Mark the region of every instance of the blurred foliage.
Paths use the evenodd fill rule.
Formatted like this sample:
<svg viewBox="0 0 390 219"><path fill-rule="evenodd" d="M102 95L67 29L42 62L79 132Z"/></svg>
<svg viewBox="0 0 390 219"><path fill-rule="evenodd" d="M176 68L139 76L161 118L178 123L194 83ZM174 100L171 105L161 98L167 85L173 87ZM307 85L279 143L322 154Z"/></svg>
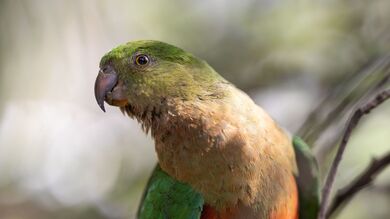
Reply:
<svg viewBox="0 0 390 219"><path fill-rule="evenodd" d="M177 45L208 61L219 73L247 92L279 122L288 129L295 132L321 100L349 76L361 70L371 61L386 55L390 49L390 0L331 0L327 1L305 0L248 0L229 2L225 0L195 1L185 0L156 1L98 0L69 1L59 0L0 0L0 218L133 218L143 188L156 160L151 139L141 132L136 122L124 117L115 109L108 109L108 113L102 114L96 105L93 95L93 85L98 69L99 59L104 53L121 43L137 39L156 39ZM340 170L336 187L345 185L365 167L373 155L377 155L389 150L390 136L388 130L390 119L390 106L388 102L379 108L362 123L353 135ZM371 188L362 193L340 214L338 218L389 218L390 214L390 175L388 170ZM325 165L330 160L321 149L314 148Z"/></svg>

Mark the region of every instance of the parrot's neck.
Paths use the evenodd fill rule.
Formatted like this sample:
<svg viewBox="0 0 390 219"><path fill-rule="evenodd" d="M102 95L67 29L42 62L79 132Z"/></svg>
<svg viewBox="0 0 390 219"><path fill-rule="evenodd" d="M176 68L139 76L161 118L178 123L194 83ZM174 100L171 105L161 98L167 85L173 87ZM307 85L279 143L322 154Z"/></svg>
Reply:
<svg viewBox="0 0 390 219"><path fill-rule="evenodd" d="M295 170L295 159L290 139L260 107L256 106L248 96L232 86L225 97L221 99L200 99L196 101L168 101L164 106L151 108L148 112L140 113L133 107L131 114L141 121L146 132L150 128L155 141L156 150L161 168L174 178L189 184L201 193L209 205L218 209L235 206L239 204L246 206L254 206L258 209L269 209L263 212L268 212L278 204L283 194L289 194L292 175Z"/></svg>

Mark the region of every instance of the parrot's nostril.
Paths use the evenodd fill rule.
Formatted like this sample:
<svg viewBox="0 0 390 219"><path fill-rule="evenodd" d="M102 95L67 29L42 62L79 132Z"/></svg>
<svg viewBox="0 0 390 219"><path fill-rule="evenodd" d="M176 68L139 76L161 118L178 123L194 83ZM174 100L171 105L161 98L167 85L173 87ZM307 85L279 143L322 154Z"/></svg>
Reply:
<svg viewBox="0 0 390 219"><path fill-rule="evenodd" d="M111 73L114 71L113 67L112 67L109 65L105 65L102 69L101 67L101 71L106 74Z"/></svg>
<svg viewBox="0 0 390 219"><path fill-rule="evenodd" d="M101 70L102 70L102 72L106 73L108 68L108 66L104 66Z"/></svg>

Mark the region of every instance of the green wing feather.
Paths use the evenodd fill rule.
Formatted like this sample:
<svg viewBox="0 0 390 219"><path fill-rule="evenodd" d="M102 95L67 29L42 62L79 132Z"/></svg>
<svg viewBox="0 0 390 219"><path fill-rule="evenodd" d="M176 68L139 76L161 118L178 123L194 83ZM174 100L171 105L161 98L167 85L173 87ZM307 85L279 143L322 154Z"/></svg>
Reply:
<svg viewBox="0 0 390 219"><path fill-rule="evenodd" d="M187 184L179 182L167 174L157 165L152 174L147 185L137 214L137 218L142 219L199 219L203 208L204 200L200 194ZM296 177L299 193L299 209L300 219L312 219L316 218L319 208L319 188L318 169L316 161L311 152L309 147L298 137L293 137L293 143L296 156L299 173Z"/></svg>
<svg viewBox="0 0 390 219"><path fill-rule="evenodd" d="M204 201L201 195L193 189L187 184L181 183L169 176L157 165L148 183L143 195L139 209L138 208L137 218L142 219L199 219L203 208Z"/></svg>
<svg viewBox="0 0 390 219"><path fill-rule="evenodd" d="M320 200L319 199L320 195L319 190L319 181L318 166L316 160L313 155L308 145L300 138L295 136L293 139L293 144L296 156L297 163L298 169L298 176L296 176L296 180L298 185L299 197L299 219L313 219L317 218L319 207Z"/></svg>

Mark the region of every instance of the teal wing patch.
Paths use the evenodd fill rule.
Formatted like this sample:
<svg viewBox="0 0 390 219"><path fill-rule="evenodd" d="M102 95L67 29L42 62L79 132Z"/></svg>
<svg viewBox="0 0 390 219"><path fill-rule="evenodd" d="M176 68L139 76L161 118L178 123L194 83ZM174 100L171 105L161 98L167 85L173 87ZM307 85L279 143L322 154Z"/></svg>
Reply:
<svg viewBox="0 0 390 219"><path fill-rule="evenodd" d="M200 218L204 202L204 198L187 184L181 183L168 175L157 165L152 174L143 195L137 215L137 219L198 219Z"/></svg>
<svg viewBox="0 0 390 219"><path fill-rule="evenodd" d="M319 190L319 179L318 166L315 158L311 152L309 147L303 140L298 137L293 137L293 144L296 156L297 163L298 169L298 175L296 176L296 180L298 185L299 197L299 219L313 219L317 218L319 207L320 200L319 199L320 195Z"/></svg>

